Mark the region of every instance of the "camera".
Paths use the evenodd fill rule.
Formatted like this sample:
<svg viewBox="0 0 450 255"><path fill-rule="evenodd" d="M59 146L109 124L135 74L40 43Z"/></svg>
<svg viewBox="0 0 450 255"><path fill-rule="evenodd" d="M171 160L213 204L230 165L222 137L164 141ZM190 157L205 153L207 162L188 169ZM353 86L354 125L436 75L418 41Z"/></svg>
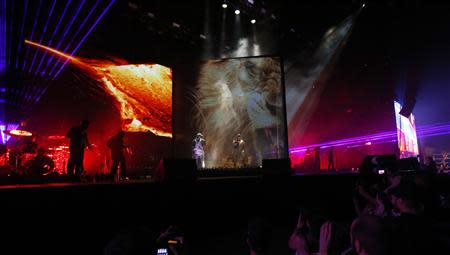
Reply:
<svg viewBox="0 0 450 255"><path fill-rule="evenodd" d="M157 255L167 255L172 254L171 250L175 249L178 253L183 250L184 235L183 234L177 226L172 225L164 232L159 236L157 240L157 244L159 248L157 250Z"/></svg>

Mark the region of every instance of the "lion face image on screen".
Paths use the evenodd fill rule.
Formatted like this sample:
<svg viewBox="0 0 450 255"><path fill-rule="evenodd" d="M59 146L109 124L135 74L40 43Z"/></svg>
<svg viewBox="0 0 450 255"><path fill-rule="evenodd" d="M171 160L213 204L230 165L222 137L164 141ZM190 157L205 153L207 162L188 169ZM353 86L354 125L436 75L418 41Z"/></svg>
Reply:
<svg viewBox="0 0 450 255"><path fill-rule="evenodd" d="M216 60L207 61L201 66L197 84L192 94L196 103L194 115L195 124L198 131L203 133L207 142L205 149L206 163L207 167L260 167L263 158L282 158L286 147L285 140L285 126L283 108L281 74L281 66L278 58L266 57L249 58ZM245 142L244 154L237 163L234 154L233 140L239 133Z"/></svg>

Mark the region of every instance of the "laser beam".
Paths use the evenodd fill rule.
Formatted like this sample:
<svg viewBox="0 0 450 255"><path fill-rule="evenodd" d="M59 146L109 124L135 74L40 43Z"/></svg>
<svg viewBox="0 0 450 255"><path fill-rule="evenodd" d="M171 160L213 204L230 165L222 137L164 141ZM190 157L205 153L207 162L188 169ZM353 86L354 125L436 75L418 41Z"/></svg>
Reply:
<svg viewBox="0 0 450 255"><path fill-rule="evenodd" d="M26 20L27 16L28 4L28 0L25 0L24 9L24 18L21 25L20 38L18 45L18 48L16 53L17 57L16 58L15 65L16 69L18 68L19 60L20 53L23 39L24 27Z"/></svg>
<svg viewBox="0 0 450 255"><path fill-rule="evenodd" d="M32 41L26 40L25 39L25 43L29 45L33 45L34 46L42 49L52 53L62 58L68 60L66 61L71 61L82 64L82 62L78 60L78 59L74 57L57 50L40 44Z"/></svg>
<svg viewBox="0 0 450 255"><path fill-rule="evenodd" d="M74 56L73 55L78 49L96 26L103 17L115 2L117 0L111 0L111 1L108 6L107 6L96 20L93 25L87 32L83 37L78 44L70 54L70 56ZM70 60L66 60L56 73L52 78L53 81L56 78L67 63Z"/></svg>
<svg viewBox="0 0 450 255"><path fill-rule="evenodd" d="M100 0L97 0L95 4L91 7L89 12L85 18L84 19L82 23L78 28L74 34L71 40L66 46L63 51L66 52L67 52L72 45L75 39L82 30L87 23L87 22L96 8L97 8L100 2ZM55 65L50 72L50 76L54 75L54 71L57 69L55 68L59 65Z"/></svg>
<svg viewBox="0 0 450 255"><path fill-rule="evenodd" d="M74 22L86 1L87 0L83 0L78 6L77 10L76 11L72 17L69 23L64 29L61 37L55 48L59 49L61 45L71 28ZM44 70L44 74L54 59L52 55L49 60L48 59L47 64ZM56 66L59 60L57 58L53 68ZM51 73L50 71L49 74Z"/></svg>
<svg viewBox="0 0 450 255"><path fill-rule="evenodd" d="M48 44L50 47L56 34L59 29L61 23L67 11L70 4L71 4L72 0L69 0L66 4L66 5L57 23ZM46 52L45 52L41 59L39 64L34 74L36 76L39 72L44 60L46 57Z"/></svg>
<svg viewBox="0 0 450 255"><path fill-rule="evenodd" d="M42 0L40 0L39 3L34 20L34 21L31 33L30 39L33 40L35 30L36 26L37 23L39 19L40 11L42 3ZM24 57L22 68L22 70L24 70L26 69L27 59L29 52L29 46L27 46L26 51L26 53Z"/></svg>

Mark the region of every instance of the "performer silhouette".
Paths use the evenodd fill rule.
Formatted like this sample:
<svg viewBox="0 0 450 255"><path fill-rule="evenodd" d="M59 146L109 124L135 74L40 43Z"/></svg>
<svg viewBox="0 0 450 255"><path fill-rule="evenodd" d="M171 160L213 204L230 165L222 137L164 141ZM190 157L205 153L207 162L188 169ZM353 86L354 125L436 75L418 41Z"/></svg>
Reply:
<svg viewBox="0 0 450 255"><path fill-rule="evenodd" d="M50 173L54 168L55 166L54 162L49 156L45 155L46 151L41 148L37 150L37 155L27 163L27 167L30 175L37 175L37 176Z"/></svg>
<svg viewBox="0 0 450 255"><path fill-rule="evenodd" d="M67 136L70 140L70 147L69 145L70 155L67 167L67 173L69 177L73 177L77 180L81 180L81 176L84 170L83 162L84 160L84 151L86 147L90 147L87 134L87 130L89 126L89 121L83 119L81 125L72 127L68 132Z"/></svg>
<svg viewBox="0 0 450 255"><path fill-rule="evenodd" d="M332 147L330 147L328 154L328 170L333 170L333 171L335 170L334 159L334 148Z"/></svg>
<svg viewBox="0 0 450 255"><path fill-rule="evenodd" d="M234 140L233 138L233 154L234 166L236 167L240 167L244 165L245 157L245 142L242 138L241 134L238 134Z"/></svg>
<svg viewBox="0 0 450 255"><path fill-rule="evenodd" d="M206 141L201 133L197 133L197 134L192 143L192 155L193 157L196 161L197 169L205 168L205 163L204 146L206 143Z"/></svg>
<svg viewBox="0 0 450 255"><path fill-rule="evenodd" d="M126 178L126 162L124 153L124 149L128 148L124 145L124 142L125 132L121 130L116 135L112 137L108 140L107 145L110 148L111 152L112 161L111 172L110 174L113 180L116 176L117 174L119 164L120 166L120 172L121 180L125 180Z"/></svg>
<svg viewBox="0 0 450 255"><path fill-rule="evenodd" d="M315 147L314 150L314 171L320 171L320 147Z"/></svg>

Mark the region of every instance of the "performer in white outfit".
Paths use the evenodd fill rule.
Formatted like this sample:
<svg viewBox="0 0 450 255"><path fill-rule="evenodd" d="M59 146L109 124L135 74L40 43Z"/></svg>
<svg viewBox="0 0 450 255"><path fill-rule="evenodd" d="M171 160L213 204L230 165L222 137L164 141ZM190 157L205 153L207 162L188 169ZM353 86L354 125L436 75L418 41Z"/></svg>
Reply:
<svg viewBox="0 0 450 255"><path fill-rule="evenodd" d="M192 143L192 155L195 160L196 160L197 168L198 169L205 168L205 163L204 146L206 143L206 141L201 133L197 133L197 134Z"/></svg>

